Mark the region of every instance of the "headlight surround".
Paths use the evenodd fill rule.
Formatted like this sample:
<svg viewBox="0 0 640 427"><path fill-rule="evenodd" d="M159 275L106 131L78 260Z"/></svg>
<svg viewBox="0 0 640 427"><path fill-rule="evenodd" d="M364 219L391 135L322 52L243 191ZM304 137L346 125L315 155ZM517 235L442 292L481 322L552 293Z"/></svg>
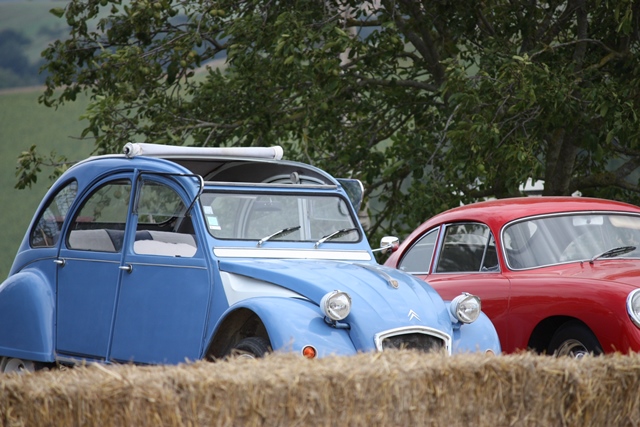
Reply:
<svg viewBox="0 0 640 427"><path fill-rule="evenodd" d="M640 289L636 289L629 293L627 297L627 301L626 305L627 307L627 311L632 321L636 326L640 327Z"/></svg>
<svg viewBox="0 0 640 427"><path fill-rule="evenodd" d="M320 306L325 315L330 319L334 321L338 321L342 320L348 316L351 310L351 297L345 292L336 290L326 294L321 300Z"/></svg>
<svg viewBox="0 0 640 427"><path fill-rule="evenodd" d="M458 321L465 324L474 322L479 316L481 312L481 302L479 297L467 293L463 293L456 297L451 301L450 310L454 318Z"/></svg>

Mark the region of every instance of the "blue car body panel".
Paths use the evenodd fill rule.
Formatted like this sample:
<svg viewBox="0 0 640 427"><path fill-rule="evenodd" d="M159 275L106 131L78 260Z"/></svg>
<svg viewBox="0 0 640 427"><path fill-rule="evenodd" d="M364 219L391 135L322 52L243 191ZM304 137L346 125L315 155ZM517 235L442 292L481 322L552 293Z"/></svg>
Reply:
<svg viewBox="0 0 640 427"><path fill-rule="evenodd" d="M315 167L294 162L218 156L191 156L188 150L178 156L101 156L80 162L62 175L45 196L24 238L7 279L0 286L0 358L17 358L34 361L72 363L81 361L130 362L144 364L175 363L224 356L242 339L255 335L265 338L273 350L299 353L306 347L315 348L319 357L380 350L386 336L429 336L452 352L483 351L501 352L493 324L483 315L473 323L461 325L451 315L448 304L429 285L409 275L377 264L351 203L358 198L346 192L337 180ZM329 321L320 301L332 291L346 292L351 298L351 312L341 321ZM283 234L277 231L286 221L300 224ZM323 238L340 229L337 224L348 224L335 237Z"/></svg>

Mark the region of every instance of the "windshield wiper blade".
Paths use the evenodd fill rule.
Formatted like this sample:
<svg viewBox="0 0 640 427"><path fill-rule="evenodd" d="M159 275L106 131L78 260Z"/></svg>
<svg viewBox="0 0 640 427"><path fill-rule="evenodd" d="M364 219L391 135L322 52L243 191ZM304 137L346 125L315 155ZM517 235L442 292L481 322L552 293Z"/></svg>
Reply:
<svg viewBox="0 0 640 427"><path fill-rule="evenodd" d="M296 227L291 227L282 229L278 231L259 240L257 244L257 247L261 247L262 244L271 239L275 237L283 236L291 233L301 228L301 226L294 226Z"/></svg>
<svg viewBox="0 0 640 427"><path fill-rule="evenodd" d="M623 246L619 247L616 247L596 255L590 259L589 263L593 265L594 261L600 258L611 258L623 255L630 252L634 251L636 248L636 246Z"/></svg>
<svg viewBox="0 0 640 427"><path fill-rule="evenodd" d="M347 234L358 230L357 228L344 228L346 229L341 229L327 235L318 240L313 247L317 248L323 243L329 240L330 240L341 237Z"/></svg>

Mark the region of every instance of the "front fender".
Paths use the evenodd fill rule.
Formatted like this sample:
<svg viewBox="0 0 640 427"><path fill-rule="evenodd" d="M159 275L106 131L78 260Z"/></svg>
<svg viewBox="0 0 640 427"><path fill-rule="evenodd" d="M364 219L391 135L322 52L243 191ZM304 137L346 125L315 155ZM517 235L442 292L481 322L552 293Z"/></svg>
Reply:
<svg viewBox="0 0 640 427"><path fill-rule="evenodd" d="M452 354L479 352L485 352L489 350L496 354L501 354L501 347L497 333L493 324L485 314L482 312L475 322L468 324L464 324L459 327L454 327L453 335Z"/></svg>
<svg viewBox="0 0 640 427"><path fill-rule="evenodd" d="M29 268L11 276L0 285L0 355L42 362L50 362L54 360L53 330L55 311L55 299L54 288L45 276L37 269Z"/></svg>
<svg viewBox="0 0 640 427"><path fill-rule="evenodd" d="M273 350L298 353L307 345L311 345L318 351L318 357L324 357L330 355L351 355L357 352L349 336L348 330L342 329L337 329L326 324L318 306L307 300L295 298L267 297L256 297L244 300L232 306L225 312L216 326L215 331L217 331L226 318L239 309L243 308L254 312L260 319L266 328Z"/></svg>

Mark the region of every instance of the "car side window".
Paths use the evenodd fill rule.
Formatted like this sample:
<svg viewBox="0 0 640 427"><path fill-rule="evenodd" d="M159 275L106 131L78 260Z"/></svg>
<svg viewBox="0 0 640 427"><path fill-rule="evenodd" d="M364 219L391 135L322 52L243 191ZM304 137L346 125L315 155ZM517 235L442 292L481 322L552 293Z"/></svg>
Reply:
<svg viewBox="0 0 640 427"><path fill-rule="evenodd" d="M131 184L129 180L117 180L103 185L96 190L85 200L71 224L67 239L67 245L70 249L105 252L119 252L122 248L130 198Z"/></svg>
<svg viewBox="0 0 640 427"><path fill-rule="evenodd" d="M436 269L437 273L462 272L487 272L499 270L498 260L495 245L495 241L492 234L486 225L477 223L464 223L462 224L453 224L446 227L445 234Z"/></svg>
<svg viewBox="0 0 640 427"><path fill-rule="evenodd" d="M73 180L61 189L58 192L50 201L41 214L37 222L30 235L30 245L35 248L38 247L53 247L58 241L62 225L77 194L77 181Z"/></svg>
<svg viewBox="0 0 640 427"><path fill-rule="evenodd" d="M428 274L434 251L439 228L430 231L419 239L406 253L398 265L398 268L403 271L414 274Z"/></svg>
<svg viewBox="0 0 640 427"><path fill-rule="evenodd" d="M198 249L194 233L193 223L191 217L186 215L187 207L177 192L167 185L149 180L143 180L140 190L136 208L138 219L135 237L134 248L134 253L163 256L184 257L193 257Z"/></svg>

